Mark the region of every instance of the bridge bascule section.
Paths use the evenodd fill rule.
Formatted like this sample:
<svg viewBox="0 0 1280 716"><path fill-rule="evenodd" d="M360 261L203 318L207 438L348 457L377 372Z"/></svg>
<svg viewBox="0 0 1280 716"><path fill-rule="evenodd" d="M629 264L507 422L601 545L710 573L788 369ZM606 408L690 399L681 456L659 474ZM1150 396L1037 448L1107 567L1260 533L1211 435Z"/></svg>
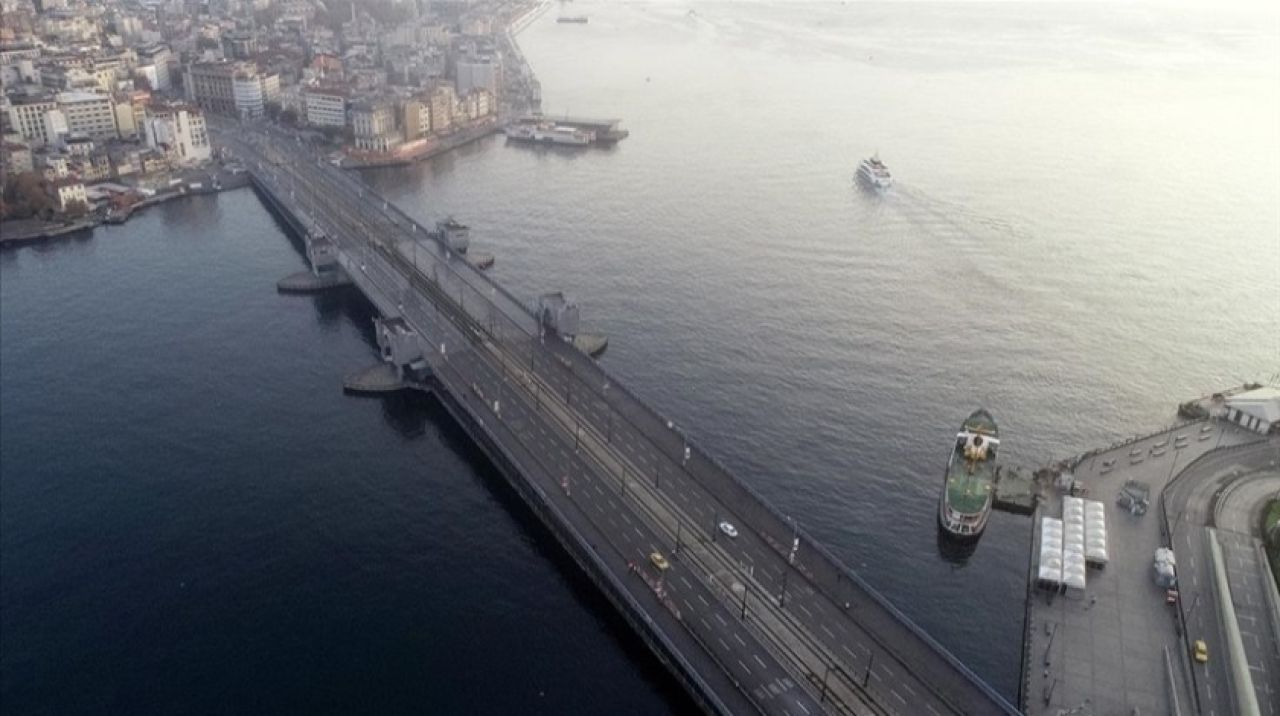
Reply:
<svg viewBox="0 0 1280 716"><path fill-rule="evenodd" d="M286 221L302 214L332 243L338 264L379 311L379 341L384 357L418 378L429 374L433 391L615 607L706 711L721 713L819 714L1010 714L1018 711L789 519L780 513L557 332L556 324L577 323L576 309L560 299L527 306L372 189L291 141L254 131L215 135L216 142L245 161L262 201Z"/></svg>

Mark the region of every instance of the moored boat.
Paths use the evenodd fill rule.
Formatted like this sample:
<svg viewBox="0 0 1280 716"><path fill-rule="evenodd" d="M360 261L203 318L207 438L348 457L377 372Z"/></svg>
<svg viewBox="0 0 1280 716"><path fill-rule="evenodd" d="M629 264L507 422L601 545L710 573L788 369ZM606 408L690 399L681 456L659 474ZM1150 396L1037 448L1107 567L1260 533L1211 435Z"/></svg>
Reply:
<svg viewBox="0 0 1280 716"><path fill-rule="evenodd" d="M995 480L995 466L999 441L998 427L988 411L980 409L975 411L965 420L955 438L948 462L939 504L938 517L940 526L953 537L967 539L977 538L985 528L991 511Z"/></svg>

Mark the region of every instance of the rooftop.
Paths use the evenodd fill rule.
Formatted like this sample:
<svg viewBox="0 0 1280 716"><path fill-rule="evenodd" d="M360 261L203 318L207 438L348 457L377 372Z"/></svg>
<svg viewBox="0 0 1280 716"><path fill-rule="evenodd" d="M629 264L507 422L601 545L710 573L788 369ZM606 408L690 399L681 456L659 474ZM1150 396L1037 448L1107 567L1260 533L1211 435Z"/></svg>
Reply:
<svg viewBox="0 0 1280 716"><path fill-rule="evenodd" d="M1268 385L1240 393L1227 397L1226 402L1227 406L1258 418L1269 423L1274 423L1280 421L1280 389Z"/></svg>

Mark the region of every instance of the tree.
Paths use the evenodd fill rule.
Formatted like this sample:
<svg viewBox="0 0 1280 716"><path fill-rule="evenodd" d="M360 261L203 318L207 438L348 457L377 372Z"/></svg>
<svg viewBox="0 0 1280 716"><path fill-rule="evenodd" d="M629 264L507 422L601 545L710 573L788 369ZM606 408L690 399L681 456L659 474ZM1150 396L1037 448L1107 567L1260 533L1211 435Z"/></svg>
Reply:
<svg viewBox="0 0 1280 716"><path fill-rule="evenodd" d="M73 200L67 204L64 213L71 218L77 218L82 217L88 213L89 208L85 201L77 200Z"/></svg>
<svg viewBox="0 0 1280 716"><path fill-rule="evenodd" d="M5 188L4 199L9 211L8 215L14 218L23 218L35 215L51 215L55 207L53 201L46 191L46 183L42 175L35 172L22 172L12 177Z"/></svg>

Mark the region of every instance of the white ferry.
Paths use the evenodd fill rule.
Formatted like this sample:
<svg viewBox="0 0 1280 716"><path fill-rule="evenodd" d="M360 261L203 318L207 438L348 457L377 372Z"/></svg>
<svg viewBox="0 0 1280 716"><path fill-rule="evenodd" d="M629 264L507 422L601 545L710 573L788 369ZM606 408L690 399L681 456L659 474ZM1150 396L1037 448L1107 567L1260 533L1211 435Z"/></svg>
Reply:
<svg viewBox="0 0 1280 716"><path fill-rule="evenodd" d="M870 158L865 159L859 164L856 174L856 180L865 186L874 190L883 191L892 186L893 181L887 166L879 159L878 154Z"/></svg>
<svg viewBox="0 0 1280 716"><path fill-rule="evenodd" d="M516 124L506 128L505 133L508 138L519 141L578 146L584 146L590 144L595 138L593 132L579 129L574 127L551 124Z"/></svg>

